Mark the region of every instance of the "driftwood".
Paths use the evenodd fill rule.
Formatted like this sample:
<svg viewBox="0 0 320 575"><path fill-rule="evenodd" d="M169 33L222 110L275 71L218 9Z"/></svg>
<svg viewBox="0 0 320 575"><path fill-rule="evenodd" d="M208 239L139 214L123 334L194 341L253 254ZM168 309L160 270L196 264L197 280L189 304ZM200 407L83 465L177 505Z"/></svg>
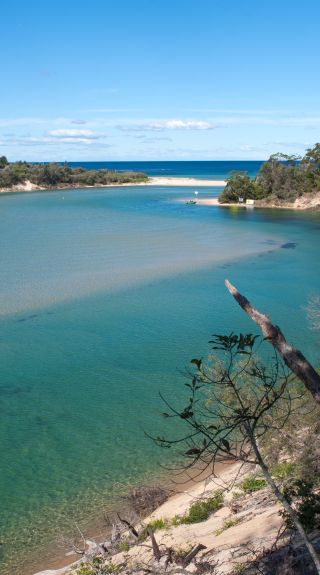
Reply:
<svg viewBox="0 0 320 575"><path fill-rule="evenodd" d="M153 553L154 559L158 562L160 561L161 557L161 553L158 545L153 532L151 528L148 528L147 531L152 543Z"/></svg>
<svg viewBox="0 0 320 575"><path fill-rule="evenodd" d="M266 340L275 348L291 371L299 378L313 396L316 402L320 404L320 376L300 351L289 345L279 327L272 324L268 316L260 312L251 305L247 298L238 292L237 288L232 285L228 280L225 280L225 284L230 293L241 307L260 328Z"/></svg>
<svg viewBox="0 0 320 575"><path fill-rule="evenodd" d="M182 563L184 568L185 567L186 567L198 553L202 550L207 549L205 548L207 547L202 544L198 544L185 556Z"/></svg>
<svg viewBox="0 0 320 575"><path fill-rule="evenodd" d="M125 519L120 517L119 513L117 513L118 518L120 522L127 526L130 531L134 536L137 539L139 539L139 535L137 531L133 525L128 521Z"/></svg>

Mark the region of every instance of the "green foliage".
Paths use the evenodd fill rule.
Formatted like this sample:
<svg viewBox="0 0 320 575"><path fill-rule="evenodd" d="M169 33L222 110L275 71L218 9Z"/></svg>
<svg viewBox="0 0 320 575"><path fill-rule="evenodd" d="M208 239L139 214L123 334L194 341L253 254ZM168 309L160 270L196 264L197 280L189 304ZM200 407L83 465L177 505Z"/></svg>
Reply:
<svg viewBox="0 0 320 575"><path fill-rule="evenodd" d="M118 547L119 551L125 553L129 551L130 547L129 543L125 540L123 539L119 542Z"/></svg>
<svg viewBox="0 0 320 575"><path fill-rule="evenodd" d="M142 531L139 535L139 540L144 541L148 536L148 529L151 529L154 533L159 530L165 529L169 527L169 525L168 521L161 518L159 519L155 519L151 521L145 525Z"/></svg>
<svg viewBox="0 0 320 575"><path fill-rule="evenodd" d="M244 496L244 494L238 491L234 491L236 492L233 492L232 496L232 500L235 501L236 501L243 498Z"/></svg>
<svg viewBox="0 0 320 575"><path fill-rule="evenodd" d="M175 515L171 520L171 525L175 527L181 524L181 517L180 517L177 515Z"/></svg>
<svg viewBox="0 0 320 575"><path fill-rule="evenodd" d="M294 463L284 462L286 461L274 464L271 468L271 473L274 478L282 480L287 479L290 477L292 477L296 469L296 465Z"/></svg>
<svg viewBox="0 0 320 575"><path fill-rule="evenodd" d="M215 535L218 536L223 532L228 529L239 524L241 521L240 517L232 519L233 518L231 518L224 521L222 527L219 529L215 531Z"/></svg>
<svg viewBox="0 0 320 575"><path fill-rule="evenodd" d="M226 186L218 201L227 203L238 202L239 198L248 199L267 199L275 202L280 201L292 202L301 195L308 193L312 193L320 190L320 144L317 142L313 148L307 149L304 157L292 156L280 153L274 154L262 165L257 175L254 179L250 179L245 172L234 172L227 180Z"/></svg>
<svg viewBox="0 0 320 575"><path fill-rule="evenodd" d="M219 197L219 203L238 203L240 196L245 202L247 198L248 199L256 199L261 197L260 190L255 184L248 176L245 172L232 172L231 176L227 179L227 183L223 192Z"/></svg>
<svg viewBox="0 0 320 575"><path fill-rule="evenodd" d="M252 476L247 478L240 484L240 488L246 493L252 493L260 490L263 489L267 486L267 482L263 479L256 479L258 478Z"/></svg>
<svg viewBox="0 0 320 575"><path fill-rule="evenodd" d="M218 510L223 506L223 500L224 500L222 492L218 491L212 497L200 500L194 503L190 508L187 514L180 518L180 524L189 524L198 523L207 520L209 516Z"/></svg>
<svg viewBox="0 0 320 575"><path fill-rule="evenodd" d="M121 569L121 567L111 562L105 566L103 575L104 575L104 572L106 575L113 574L118 574Z"/></svg>
<svg viewBox="0 0 320 575"><path fill-rule="evenodd" d="M289 512L294 525L305 539L303 531L292 512L295 507L302 523L308 528L316 527L320 511L320 496L315 492L315 482L305 494L297 486L303 485L303 472L314 470L312 477L319 477L319 456L318 441L320 429L319 406L315 405L312 396L307 394L305 388L287 368L274 350L268 355L267 349L263 350L263 363L258 354L263 344L267 348L266 339L257 338L250 334L231 335L214 335L211 343L215 354L206 362L196 359L192 360L193 369L190 375L191 382L187 383L188 391L184 408L171 406L168 401L164 400L169 411L165 418L177 417L180 424L188 428L177 439L157 438L157 442L163 446L183 447L184 454L188 459L187 468L194 466L211 470L219 462L238 462L258 465L266 479L250 477L243 481L241 487L244 493L252 493L269 485L273 493ZM294 462L301 475L300 483L292 483L282 486L272 478L271 469L273 464L283 460L284 456ZM198 501L179 522L190 523L206 520L209 515ZM285 474L290 472L290 467L275 468L276 473ZM241 305L245 306L246 299L238 293L237 299L242 298ZM283 497L280 492L281 488L286 490ZM298 465L295 457L298 451Z"/></svg>
<svg viewBox="0 0 320 575"><path fill-rule="evenodd" d="M87 170L83 168L72 168L65 164L52 163L44 164L33 164L24 162L6 163L6 158L3 156L0 160L0 188L9 188L15 185L24 183L27 179L35 184L45 188L64 187L98 186L111 184L134 183L142 182L147 180L147 176L139 172L118 172L111 170Z"/></svg>
<svg viewBox="0 0 320 575"><path fill-rule="evenodd" d="M236 575L242 575L245 573L246 569L246 565L243 563L239 563L241 562L234 564L233 570L231 575L235 574Z"/></svg>
<svg viewBox="0 0 320 575"><path fill-rule="evenodd" d="M122 567L111 562L104 564L105 559L101 556L97 556L91 561L86 563L84 562L81 563L79 568L76 568L75 575L105 575L118 574Z"/></svg>
<svg viewBox="0 0 320 575"><path fill-rule="evenodd" d="M8 161L6 157L5 156L1 156L0 159L0 169L2 169L7 166L9 162Z"/></svg>
<svg viewBox="0 0 320 575"><path fill-rule="evenodd" d="M283 490L283 494L291 505L294 504L299 519L305 529L309 531L320 526L320 494L314 491L314 483L311 481L307 481L299 479L294 479L287 483ZM287 526L291 528L293 527L290 517L285 510L281 513L284 516Z"/></svg>

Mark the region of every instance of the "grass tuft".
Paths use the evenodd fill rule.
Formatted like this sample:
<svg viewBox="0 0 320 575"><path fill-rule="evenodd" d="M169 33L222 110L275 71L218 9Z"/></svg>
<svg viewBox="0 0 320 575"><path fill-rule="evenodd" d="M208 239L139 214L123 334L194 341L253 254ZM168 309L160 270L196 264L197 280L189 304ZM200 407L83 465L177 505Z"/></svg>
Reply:
<svg viewBox="0 0 320 575"><path fill-rule="evenodd" d="M256 477L252 476L247 478L241 483L239 487L246 493L252 493L256 491L258 491L266 487L268 485L267 484L266 480L262 479L257 479Z"/></svg>
<svg viewBox="0 0 320 575"><path fill-rule="evenodd" d="M220 509L223 505L223 495L220 491L215 493L213 497L197 501L190 508L187 514L180 518L180 524L189 524L201 522L207 520L211 514L215 512ZM178 518L174 518L175 520Z"/></svg>

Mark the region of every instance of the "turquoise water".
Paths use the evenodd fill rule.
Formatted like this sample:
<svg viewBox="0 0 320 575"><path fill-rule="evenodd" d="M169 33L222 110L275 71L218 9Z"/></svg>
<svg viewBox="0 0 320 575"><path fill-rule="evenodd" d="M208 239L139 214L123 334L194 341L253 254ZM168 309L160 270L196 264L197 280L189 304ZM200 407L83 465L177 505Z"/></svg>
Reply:
<svg viewBox="0 0 320 575"><path fill-rule="evenodd" d="M104 189L5 195L0 198L0 253L2 280L0 287L0 347L1 359L0 374L1 516L0 520L2 564L1 574L28 575L42 566L34 560L34 550L44 552L51 543L56 554L56 539L74 528L74 521L83 526L103 516L103 511L127 485L157 474L166 454L144 436L143 429L156 433L164 433L164 422L158 414L163 410L158 394L159 390L173 401L184 395L184 379L181 373L191 357L206 356L211 334L254 330L253 325L226 292L223 282L227 276L261 309L269 313L282 328L291 342L300 347L315 363L319 363L318 333L309 329L305 309L310 295L320 292L319 257L320 216L316 214L296 213L290 211L230 209L185 205L185 200L193 196L194 188L129 187ZM212 189L201 188L200 196L212 195ZM295 244L293 249L280 247L288 243Z"/></svg>

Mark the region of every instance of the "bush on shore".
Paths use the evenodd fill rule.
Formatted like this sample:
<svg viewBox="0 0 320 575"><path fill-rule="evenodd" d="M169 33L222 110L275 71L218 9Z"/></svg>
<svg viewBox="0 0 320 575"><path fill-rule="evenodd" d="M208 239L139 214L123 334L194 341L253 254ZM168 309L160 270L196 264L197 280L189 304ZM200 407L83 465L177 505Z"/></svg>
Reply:
<svg viewBox="0 0 320 575"><path fill-rule="evenodd" d="M245 172L232 172L227 181L226 187L219 197L219 203L229 203L238 202L239 198L256 200L263 199L282 202L293 202L299 197L305 194L316 192L320 190L320 143L316 143L314 147L307 150L303 158L296 156L289 156L281 153L273 154L261 167L256 177L251 180Z"/></svg>
<svg viewBox="0 0 320 575"><path fill-rule="evenodd" d="M66 164L53 163L43 164L35 164L24 162L9 163L4 156L0 158L0 188L11 188L19 184L23 184L27 180L41 187L50 188L58 186L72 187L75 186L95 186L111 184L134 183L142 182L147 180L147 176L140 172L119 172L105 169L99 170L89 170L81 167L73 168Z"/></svg>

